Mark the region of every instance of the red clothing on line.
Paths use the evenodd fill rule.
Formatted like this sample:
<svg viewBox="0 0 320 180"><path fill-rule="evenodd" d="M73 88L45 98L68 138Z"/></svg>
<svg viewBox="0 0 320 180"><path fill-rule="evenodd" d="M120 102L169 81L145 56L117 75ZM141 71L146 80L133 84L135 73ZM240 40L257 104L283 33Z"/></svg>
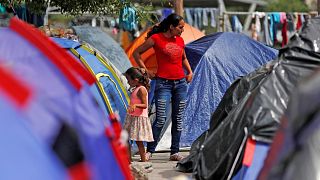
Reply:
<svg viewBox="0 0 320 180"><path fill-rule="evenodd" d="M299 30L302 25L301 17L300 13L297 18L298 18L297 25L296 26L296 30Z"/></svg>

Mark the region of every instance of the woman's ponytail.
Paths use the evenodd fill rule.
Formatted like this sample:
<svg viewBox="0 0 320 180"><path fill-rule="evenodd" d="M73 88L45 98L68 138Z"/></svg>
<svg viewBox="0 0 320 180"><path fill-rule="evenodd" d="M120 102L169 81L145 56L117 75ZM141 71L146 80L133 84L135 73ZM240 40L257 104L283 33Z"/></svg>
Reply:
<svg viewBox="0 0 320 180"><path fill-rule="evenodd" d="M141 71L142 76L140 80L140 81L146 88L148 92L150 89L150 81L147 71L143 68L139 68L140 73Z"/></svg>

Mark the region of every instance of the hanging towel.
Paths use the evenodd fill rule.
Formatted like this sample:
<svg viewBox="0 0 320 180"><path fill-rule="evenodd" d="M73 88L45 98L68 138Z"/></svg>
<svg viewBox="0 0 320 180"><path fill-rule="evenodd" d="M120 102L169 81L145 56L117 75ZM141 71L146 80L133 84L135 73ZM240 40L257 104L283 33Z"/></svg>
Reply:
<svg viewBox="0 0 320 180"><path fill-rule="evenodd" d="M253 16L255 19L255 24L257 33L260 33L261 31L261 27L260 18L263 18L265 15L265 13L261 12L256 12L252 14L254 15Z"/></svg>
<svg viewBox="0 0 320 180"><path fill-rule="evenodd" d="M186 23L187 23L192 26L193 26L193 18L192 13L193 9L189 8L187 8L185 9L186 17Z"/></svg>
<svg viewBox="0 0 320 180"><path fill-rule="evenodd" d="M6 11L5 7L1 5L1 2L0 5L0 13L5 13Z"/></svg>
<svg viewBox="0 0 320 180"><path fill-rule="evenodd" d="M273 40L271 38L269 28L269 22L270 16L267 14L264 19L263 24L264 31L265 41L267 45L272 46L273 46Z"/></svg>
<svg viewBox="0 0 320 180"><path fill-rule="evenodd" d="M194 11L194 21L195 19L194 25L196 28L201 29L202 27L202 8L195 8Z"/></svg>
<svg viewBox="0 0 320 180"><path fill-rule="evenodd" d="M161 22L163 20L171 14L173 13L173 9L169 8L164 8L164 10L163 8L161 12L162 16L160 19Z"/></svg>
<svg viewBox="0 0 320 180"><path fill-rule="evenodd" d="M294 21L294 17L293 13L288 13L286 14L287 22L288 25L287 26L288 31L295 31Z"/></svg>
<svg viewBox="0 0 320 180"><path fill-rule="evenodd" d="M296 30L299 30L302 25L301 16L299 13L297 18L298 20L297 21Z"/></svg>
<svg viewBox="0 0 320 180"><path fill-rule="evenodd" d="M211 24L210 22L211 27L216 27L217 25L216 24L216 20L215 19L216 15L218 12L219 11L215 8L210 8L209 10L211 18Z"/></svg>
<svg viewBox="0 0 320 180"><path fill-rule="evenodd" d="M203 8L202 11L203 22L203 26L208 26L208 13L207 15L208 9L207 8Z"/></svg>
<svg viewBox="0 0 320 180"><path fill-rule="evenodd" d="M128 31L132 31L136 29L137 29L137 23L136 10L133 8L129 6L126 6L120 10L119 23L119 27L124 30Z"/></svg>
<svg viewBox="0 0 320 180"><path fill-rule="evenodd" d="M274 45L276 45L278 41L277 38L277 26L280 22L280 13L274 13L276 12L270 14L273 16L271 16L272 18L271 17L272 22L272 26L270 26L270 34L272 34L273 40Z"/></svg>
<svg viewBox="0 0 320 180"><path fill-rule="evenodd" d="M232 18L232 31L235 32L241 33L243 28L242 24L241 23L236 15L233 15Z"/></svg>
<svg viewBox="0 0 320 180"><path fill-rule="evenodd" d="M283 48L287 43L288 41L287 32L287 22L286 13L282 12L280 14L280 21L282 24L282 31L281 29L282 37L282 42L281 44Z"/></svg>

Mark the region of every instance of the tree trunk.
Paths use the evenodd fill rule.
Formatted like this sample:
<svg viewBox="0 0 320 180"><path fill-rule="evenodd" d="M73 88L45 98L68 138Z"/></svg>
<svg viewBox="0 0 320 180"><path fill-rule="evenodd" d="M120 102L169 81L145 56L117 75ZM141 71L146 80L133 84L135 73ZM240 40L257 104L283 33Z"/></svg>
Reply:
<svg viewBox="0 0 320 180"><path fill-rule="evenodd" d="M320 0L317 0L317 11L319 15L320 13Z"/></svg>
<svg viewBox="0 0 320 180"><path fill-rule="evenodd" d="M174 0L174 9L175 13L183 17L184 15L183 0Z"/></svg>

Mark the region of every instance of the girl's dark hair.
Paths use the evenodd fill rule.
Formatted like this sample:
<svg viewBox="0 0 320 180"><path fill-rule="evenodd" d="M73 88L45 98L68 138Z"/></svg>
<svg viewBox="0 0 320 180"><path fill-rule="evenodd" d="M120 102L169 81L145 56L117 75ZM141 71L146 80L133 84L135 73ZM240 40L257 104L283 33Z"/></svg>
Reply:
<svg viewBox="0 0 320 180"><path fill-rule="evenodd" d="M147 38L151 37L154 33L155 34L168 31L170 27L170 25L174 25L172 26L177 27L180 21L183 20L183 17L174 13L172 13L166 18L158 25L153 26L151 30L147 33Z"/></svg>
<svg viewBox="0 0 320 180"><path fill-rule="evenodd" d="M142 84L143 84L144 88L145 86L148 92L150 88L150 80L148 76L147 72L144 68L132 67L128 69L125 73L125 75L129 76L132 79L138 79L138 81Z"/></svg>

